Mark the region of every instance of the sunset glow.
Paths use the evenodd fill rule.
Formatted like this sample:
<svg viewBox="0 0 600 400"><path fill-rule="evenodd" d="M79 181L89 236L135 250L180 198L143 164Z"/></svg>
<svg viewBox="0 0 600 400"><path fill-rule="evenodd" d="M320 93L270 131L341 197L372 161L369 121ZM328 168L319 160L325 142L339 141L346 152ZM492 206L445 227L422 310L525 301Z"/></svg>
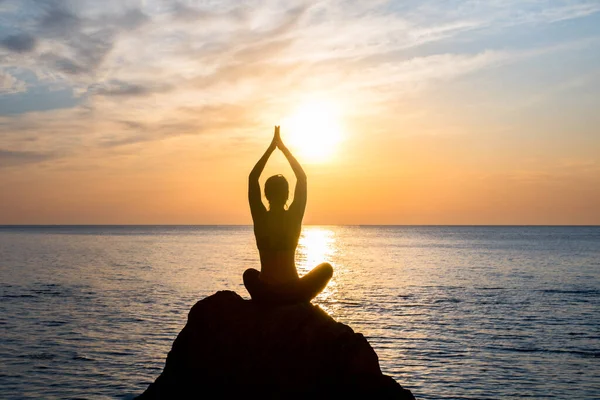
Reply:
<svg viewBox="0 0 600 400"><path fill-rule="evenodd" d="M298 271L302 274L306 273L322 262L332 262L332 257L336 251L336 241L335 234L332 230L325 227L313 226L309 227L305 227L299 240L299 246L297 252Z"/></svg>
<svg viewBox="0 0 600 400"><path fill-rule="evenodd" d="M272 141L274 125L281 125L281 138L305 168L309 178L306 224L600 224L600 115L597 111L600 82L600 2L585 0L466 2L334 2L142 1L62 1L0 0L0 224L249 224L251 219L246 202L247 174ZM267 163L265 175L281 173L293 181L293 173L279 150Z"/></svg>

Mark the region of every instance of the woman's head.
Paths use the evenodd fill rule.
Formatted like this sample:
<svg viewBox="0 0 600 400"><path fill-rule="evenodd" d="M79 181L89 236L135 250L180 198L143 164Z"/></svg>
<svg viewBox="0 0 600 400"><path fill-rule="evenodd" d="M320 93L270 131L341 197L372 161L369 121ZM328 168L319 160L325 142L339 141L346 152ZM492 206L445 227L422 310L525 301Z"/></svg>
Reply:
<svg viewBox="0 0 600 400"><path fill-rule="evenodd" d="M275 175L268 178L265 184L265 195L270 205L270 209L277 208L283 208L288 199L289 193L289 186L287 181L284 176L280 175Z"/></svg>

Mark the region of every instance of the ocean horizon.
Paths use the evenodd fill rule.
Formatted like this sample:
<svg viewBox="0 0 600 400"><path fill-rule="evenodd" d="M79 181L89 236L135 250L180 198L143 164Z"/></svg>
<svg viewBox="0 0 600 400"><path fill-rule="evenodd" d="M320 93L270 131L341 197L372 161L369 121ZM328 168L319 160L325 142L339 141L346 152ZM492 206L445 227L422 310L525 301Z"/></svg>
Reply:
<svg viewBox="0 0 600 400"><path fill-rule="evenodd" d="M324 227L328 226L345 227L600 227L600 225L594 224L303 224L303 226L319 226ZM1 228L26 227L117 227L196 227L230 227L241 227L254 226L250 223L246 224L0 224Z"/></svg>
<svg viewBox="0 0 600 400"><path fill-rule="evenodd" d="M509 397L594 399L600 391L596 365L600 351L600 226L428 225L304 225L297 253L297 265L301 276L325 260L334 266L334 275L329 285L313 302L337 320L364 334L378 355L382 372L393 377L419 399L459 398L464 399L493 399ZM3 339L0 349L0 397L7 399L42 398L134 398L159 376L174 339L186 323L187 313L197 301L220 290L232 290L248 299L241 277L245 268L260 266L251 225L0 225L0 327Z"/></svg>

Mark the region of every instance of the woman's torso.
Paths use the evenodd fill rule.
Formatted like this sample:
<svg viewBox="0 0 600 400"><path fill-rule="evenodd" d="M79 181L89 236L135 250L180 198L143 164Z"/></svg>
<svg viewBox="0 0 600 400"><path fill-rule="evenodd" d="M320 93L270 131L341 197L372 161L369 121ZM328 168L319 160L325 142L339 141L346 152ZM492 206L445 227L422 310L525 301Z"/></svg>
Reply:
<svg viewBox="0 0 600 400"><path fill-rule="evenodd" d="M301 228L301 220L297 221L289 211L282 210L277 212L268 211L260 221L255 221L254 230L256 241L260 256L261 264L261 277L265 282L274 283L283 283L298 279L298 276L295 264L295 252L299 239Z"/></svg>

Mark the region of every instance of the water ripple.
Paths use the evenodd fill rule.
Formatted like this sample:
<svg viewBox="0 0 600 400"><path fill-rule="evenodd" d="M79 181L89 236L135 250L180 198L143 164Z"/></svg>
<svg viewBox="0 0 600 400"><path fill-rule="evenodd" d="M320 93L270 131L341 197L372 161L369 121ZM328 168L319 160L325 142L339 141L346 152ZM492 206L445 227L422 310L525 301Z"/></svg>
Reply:
<svg viewBox="0 0 600 400"><path fill-rule="evenodd" d="M382 370L413 391L419 399L577 398L594 399L599 391L597 368L600 333L600 228L459 227L305 227L306 240L299 252L299 268L305 272L321 261L331 261L336 271L328 289L315 300L334 317L366 336L378 354ZM0 328L2 335L0 350L0 399L75 398L133 398L160 374L172 342L186 322L189 309L198 300L221 289L233 290L247 297L240 277L245 268L259 264L251 227L1 227L0 232Z"/></svg>

